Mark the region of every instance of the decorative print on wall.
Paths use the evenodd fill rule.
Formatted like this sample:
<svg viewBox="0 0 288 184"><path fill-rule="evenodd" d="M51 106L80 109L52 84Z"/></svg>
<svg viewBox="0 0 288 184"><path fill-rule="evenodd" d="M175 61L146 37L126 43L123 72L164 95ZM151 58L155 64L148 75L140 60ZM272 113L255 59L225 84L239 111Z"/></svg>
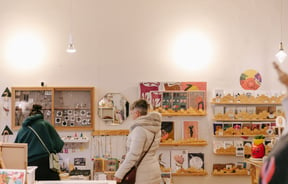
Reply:
<svg viewBox="0 0 288 184"><path fill-rule="evenodd" d="M151 98L150 95L150 91L159 91L160 86L160 82L141 82L140 85L140 98L143 99L147 100L149 103Z"/></svg>
<svg viewBox="0 0 288 184"><path fill-rule="evenodd" d="M255 70L251 69L250 69L243 72L240 77L240 84L243 89L248 90L256 90L260 87L262 82L262 78L260 74L260 73Z"/></svg>
<svg viewBox="0 0 288 184"><path fill-rule="evenodd" d="M161 124L161 142L168 140L174 140L174 122L172 121L163 121Z"/></svg>
<svg viewBox="0 0 288 184"><path fill-rule="evenodd" d="M179 115L186 116L193 115L197 116L206 115L206 96L207 82L141 82L140 85L140 98L147 100L150 104L152 109L159 112L163 115L173 116L174 115Z"/></svg>
<svg viewBox="0 0 288 184"><path fill-rule="evenodd" d="M197 139L198 137L198 121L184 121L183 124L183 139L188 139L193 138Z"/></svg>

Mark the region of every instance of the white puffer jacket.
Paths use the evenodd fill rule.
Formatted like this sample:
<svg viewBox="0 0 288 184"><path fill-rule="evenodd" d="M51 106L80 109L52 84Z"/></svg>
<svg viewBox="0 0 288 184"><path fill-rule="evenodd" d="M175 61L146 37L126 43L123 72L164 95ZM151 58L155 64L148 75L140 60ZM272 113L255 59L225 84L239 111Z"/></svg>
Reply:
<svg viewBox="0 0 288 184"><path fill-rule="evenodd" d="M161 179L161 173L156 151L158 149L161 137L161 115L156 112L152 112L145 116L141 116L135 120L135 123L131 126L127 141L127 145L128 151L125 159L115 174L115 176L122 179L125 175L135 164L149 147L155 134L155 139L149 151L143 159L138 167L136 175L136 184L159 184Z"/></svg>

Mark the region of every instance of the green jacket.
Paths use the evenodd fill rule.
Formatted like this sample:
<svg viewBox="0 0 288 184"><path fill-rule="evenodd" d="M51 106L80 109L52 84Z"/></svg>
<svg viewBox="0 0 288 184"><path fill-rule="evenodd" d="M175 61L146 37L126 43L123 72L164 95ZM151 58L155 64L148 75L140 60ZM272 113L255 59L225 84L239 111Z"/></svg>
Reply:
<svg viewBox="0 0 288 184"><path fill-rule="evenodd" d="M47 151L41 143L38 138L31 129L27 127L30 126L36 131L43 141L50 152L57 153L61 151L64 145L64 143L55 129L51 124L43 119L43 115L39 114L35 114L37 115L30 116L26 119L24 121L21 128L18 132L17 136L15 140L15 143L28 143L28 163L39 159L45 157L49 156L48 152Z"/></svg>

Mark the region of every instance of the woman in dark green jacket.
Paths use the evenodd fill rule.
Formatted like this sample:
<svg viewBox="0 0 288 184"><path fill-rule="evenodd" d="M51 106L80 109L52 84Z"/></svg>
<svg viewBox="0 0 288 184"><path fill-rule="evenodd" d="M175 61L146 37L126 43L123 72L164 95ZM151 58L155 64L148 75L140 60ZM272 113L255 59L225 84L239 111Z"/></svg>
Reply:
<svg viewBox="0 0 288 184"><path fill-rule="evenodd" d="M30 113L28 117L23 121L21 129L18 132L17 136L14 143L28 143L28 166L37 166L35 177L36 180L60 180L59 173L56 172L49 169L49 154L38 138L32 130L27 126L31 126L38 134L48 149L52 153L57 153L61 151L63 147L64 143L55 129L51 124L43 119L42 106L40 105L34 104Z"/></svg>

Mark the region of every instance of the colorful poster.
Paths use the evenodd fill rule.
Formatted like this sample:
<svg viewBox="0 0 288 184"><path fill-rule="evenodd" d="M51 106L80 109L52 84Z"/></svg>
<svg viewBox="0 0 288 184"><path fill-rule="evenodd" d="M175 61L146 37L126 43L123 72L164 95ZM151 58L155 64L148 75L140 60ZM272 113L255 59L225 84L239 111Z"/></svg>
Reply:
<svg viewBox="0 0 288 184"><path fill-rule="evenodd" d="M243 89L248 90L256 90L261 86L262 82L262 78L260 74L260 73L255 70L251 69L250 69L243 72L240 77L240 84Z"/></svg>

